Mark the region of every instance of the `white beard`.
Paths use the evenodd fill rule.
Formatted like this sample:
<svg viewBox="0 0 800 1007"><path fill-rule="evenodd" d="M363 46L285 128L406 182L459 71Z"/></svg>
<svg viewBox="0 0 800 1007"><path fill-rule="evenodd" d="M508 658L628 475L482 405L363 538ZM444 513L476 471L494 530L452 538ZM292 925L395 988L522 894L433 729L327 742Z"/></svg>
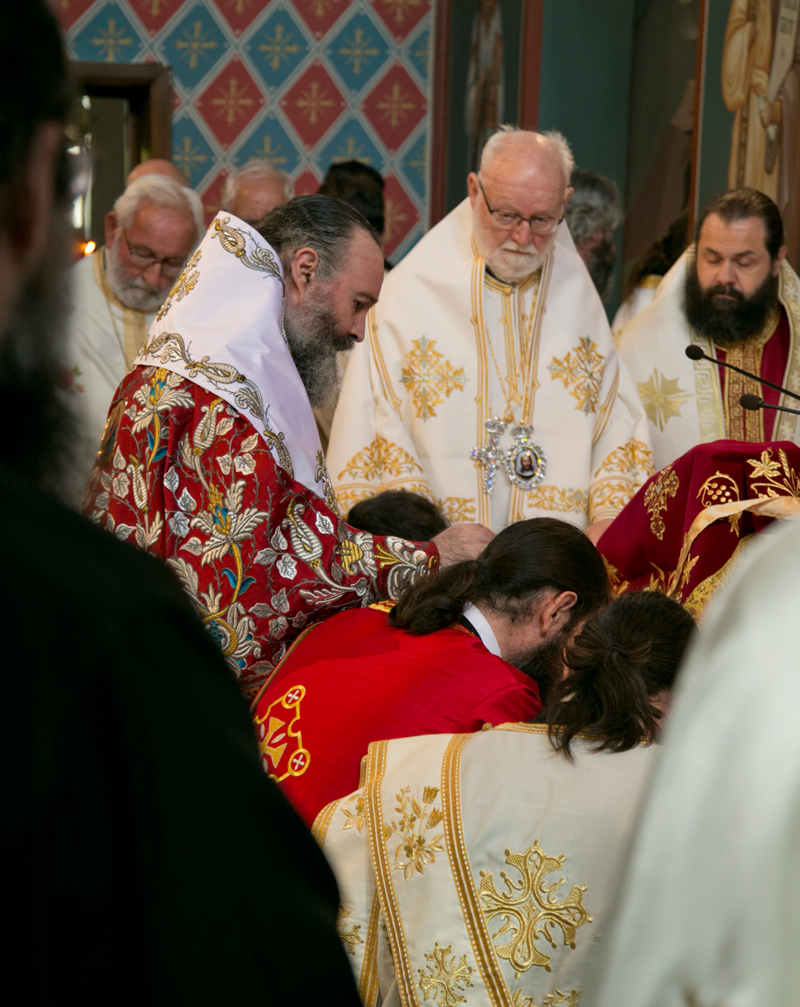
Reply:
<svg viewBox="0 0 800 1007"><path fill-rule="evenodd" d="M162 305L169 291L160 291L151 287L141 277L131 281L124 279L125 273L125 268L119 260L118 249L120 236L119 233L112 246L105 248L105 266L107 281L111 290L120 302L127 308L144 312L152 312Z"/></svg>
<svg viewBox="0 0 800 1007"><path fill-rule="evenodd" d="M555 241L557 232L551 235L543 249L539 249L534 245L522 246L509 237L499 248L493 248L497 233L492 228L487 226L478 218L477 213L473 210L473 231L478 250L485 260L486 267L500 281L514 285L521 283L540 268Z"/></svg>

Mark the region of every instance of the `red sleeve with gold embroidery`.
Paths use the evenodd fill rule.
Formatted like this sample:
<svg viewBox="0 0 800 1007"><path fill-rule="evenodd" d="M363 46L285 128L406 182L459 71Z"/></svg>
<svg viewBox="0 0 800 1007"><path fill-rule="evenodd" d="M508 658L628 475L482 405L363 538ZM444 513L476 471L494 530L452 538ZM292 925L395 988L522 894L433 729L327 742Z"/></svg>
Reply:
<svg viewBox="0 0 800 1007"><path fill-rule="evenodd" d="M353 530L314 493L298 483L276 463L261 437L233 407L199 386L165 369L136 367L118 389L82 509L116 535L164 559L181 580L247 696L257 690L294 637L306 626L345 608L367 605L380 598L396 598L412 579L439 563L435 547Z"/></svg>

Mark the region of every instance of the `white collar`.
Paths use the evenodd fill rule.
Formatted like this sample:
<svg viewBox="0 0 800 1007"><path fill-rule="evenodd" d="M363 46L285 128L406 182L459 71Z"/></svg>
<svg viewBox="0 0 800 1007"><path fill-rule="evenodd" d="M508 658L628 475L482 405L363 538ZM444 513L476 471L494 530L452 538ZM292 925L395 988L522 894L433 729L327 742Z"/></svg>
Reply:
<svg viewBox="0 0 800 1007"><path fill-rule="evenodd" d="M463 613L463 617L468 620L476 631L483 644L490 653L501 658L501 651L495 634L488 621L483 614L474 604L471 603L465 606Z"/></svg>

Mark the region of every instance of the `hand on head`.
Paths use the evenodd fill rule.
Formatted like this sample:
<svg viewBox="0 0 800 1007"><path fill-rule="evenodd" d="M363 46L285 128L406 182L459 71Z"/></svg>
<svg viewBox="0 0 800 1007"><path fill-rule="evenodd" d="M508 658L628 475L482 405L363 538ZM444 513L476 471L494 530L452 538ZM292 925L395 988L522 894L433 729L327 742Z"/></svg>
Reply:
<svg viewBox="0 0 800 1007"><path fill-rule="evenodd" d="M491 530L480 524L457 523L452 525L433 538L433 542L439 551L440 559L440 568L445 568L462 561L476 559L495 536Z"/></svg>

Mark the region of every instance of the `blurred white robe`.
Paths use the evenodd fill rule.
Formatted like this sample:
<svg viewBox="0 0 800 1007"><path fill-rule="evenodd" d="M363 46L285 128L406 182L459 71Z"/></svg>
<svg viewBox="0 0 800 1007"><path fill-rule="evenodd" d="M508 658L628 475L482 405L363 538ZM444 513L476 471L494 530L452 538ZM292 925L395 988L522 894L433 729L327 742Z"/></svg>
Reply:
<svg viewBox="0 0 800 1007"><path fill-rule="evenodd" d="M706 610L703 627L680 678L676 701L670 713L658 766L631 857L620 910L609 941L607 971L598 1007L758 1007L800 1004L800 752L800 662L797 621L800 604L800 525L789 521L754 547Z"/></svg>

